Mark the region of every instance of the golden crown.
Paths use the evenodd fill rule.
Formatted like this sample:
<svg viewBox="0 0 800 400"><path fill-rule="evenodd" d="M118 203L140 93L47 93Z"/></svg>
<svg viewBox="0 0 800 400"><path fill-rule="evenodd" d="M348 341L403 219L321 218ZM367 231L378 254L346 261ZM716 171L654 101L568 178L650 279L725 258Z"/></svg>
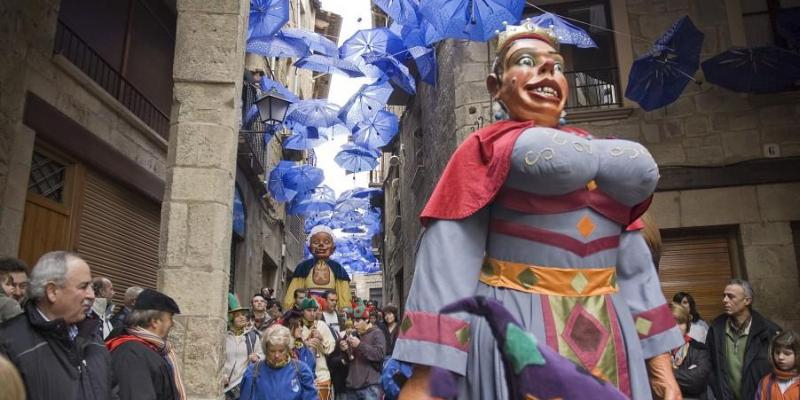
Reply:
<svg viewBox="0 0 800 400"><path fill-rule="evenodd" d="M547 41L552 46L557 50L559 46L558 38L552 29L538 25L530 19L522 20L520 25L510 25L503 21L505 28L503 31L498 31L498 39L497 46L498 52L515 40L522 38L535 38Z"/></svg>

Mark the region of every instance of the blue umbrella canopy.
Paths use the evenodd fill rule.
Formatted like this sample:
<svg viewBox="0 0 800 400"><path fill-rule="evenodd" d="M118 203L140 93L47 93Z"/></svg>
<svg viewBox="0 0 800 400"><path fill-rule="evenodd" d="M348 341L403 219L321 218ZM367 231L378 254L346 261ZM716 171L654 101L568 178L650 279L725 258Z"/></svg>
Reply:
<svg viewBox="0 0 800 400"><path fill-rule="evenodd" d="M403 42L399 37L386 28L375 28L371 29L363 29L356 32L341 45L339 49L339 54L342 59L370 55L393 55L401 52L405 50Z"/></svg>
<svg viewBox="0 0 800 400"><path fill-rule="evenodd" d="M410 54L413 58L419 72L421 80L433 86L436 85L438 69L436 63L435 52L432 47L417 46L408 48Z"/></svg>
<svg viewBox="0 0 800 400"><path fill-rule="evenodd" d="M574 25L555 14L546 12L537 16L531 17L530 21L541 27L548 28L552 30L558 39L559 43L574 45L580 48L596 48L598 47L586 31L581 28Z"/></svg>
<svg viewBox="0 0 800 400"><path fill-rule="evenodd" d="M349 77L363 77L364 73L359 68L356 64L348 60L339 59L337 54L331 57L316 54L312 54L297 60L294 64L295 67L328 74L337 74Z"/></svg>
<svg viewBox="0 0 800 400"><path fill-rule="evenodd" d="M419 0L373 0L373 3L386 13L394 21L396 21L402 24L417 25L419 22L418 10L419 6Z"/></svg>
<svg viewBox="0 0 800 400"><path fill-rule="evenodd" d="M295 165L283 172L284 184L286 187L299 193L304 193L318 186L324 179L324 173L322 169L309 165Z"/></svg>
<svg viewBox="0 0 800 400"><path fill-rule="evenodd" d="M333 210L335 203L335 193L331 188L325 185L321 185L306 192L302 195L295 198L295 203L292 207L292 212L305 216L309 216L314 214Z"/></svg>
<svg viewBox="0 0 800 400"><path fill-rule="evenodd" d="M370 204L368 199L364 198L346 197L340 196L334 209L335 213L342 214L353 211L358 211L360 212L365 211L369 208Z"/></svg>
<svg viewBox="0 0 800 400"><path fill-rule="evenodd" d="M363 146L375 149L387 145L397 134L399 127L399 120L395 114L381 109L377 114L363 121L358 124L354 133L354 142Z"/></svg>
<svg viewBox="0 0 800 400"><path fill-rule="evenodd" d="M288 0L250 0L250 10L248 24L248 39L253 38L264 38L269 37L278 32L289 19L289 4Z"/></svg>
<svg viewBox="0 0 800 400"><path fill-rule="evenodd" d="M484 42L495 36L497 31L504 29L504 22L511 24L518 23L526 0L426 0L421 5L419 12L444 38L465 39Z"/></svg>
<svg viewBox="0 0 800 400"><path fill-rule="evenodd" d="M342 108L339 117L350 128L354 128L358 122L362 121L369 117L374 115L379 111L385 107L387 102L393 91L391 84L385 78L374 83L363 85L348 101Z"/></svg>
<svg viewBox="0 0 800 400"><path fill-rule="evenodd" d="M324 143L328 138L326 135L320 134L317 128L313 127L305 127L301 125L297 125L292 128L293 133L283 141L283 147L287 149L298 150L307 150L318 146Z"/></svg>
<svg viewBox="0 0 800 400"><path fill-rule="evenodd" d="M707 81L736 92L745 92L764 93L777 92L797 87L800 76L800 54L790 52L774 46L765 46L752 48L742 48L734 47L707 60L702 63L702 68Z"/></svg>
<svg viewBox="0 0 800 400"><path fill-rule="evenodd" d="M339 109L336 105L328 102L324 99L314 99L310 100L303 100L292 104L287 112L287 119L305 126L322 127L330 127L342 122L338 117Z"/></svg>
<svg viewBox="0 0 800 400"><path fill-rule="evenodd" d="M316 226L320 225L324 225L335 229L335 224L331 220L334 212L328 211L316 213L310 215L305 219L304 226L305 233L308 234Z"/></svg>
<svg viewBox="0 0 800 400"><path fill-rule="evenodd" d="M262 92L267 93L276 93L290 101L295 102L299 101L299 98L295 94L278 82L268 78L262 77L260 85Z"/></svg>
<svg viewBox="0 0 800 400"><path fill-rule="evenodd" d="M417 25L411 24L402 24L396 21L390 25L389 30L393 33L402 38L407 47L412 47L408 40L409 37L414 36L415 38L411 40L416 43L420 43L419 39L416 39L417 37L421 39L421 44L429 46L444 39L444 38L433 26L429 21L421 17Z"/></svg>
<svg viewBox="0 0 800 400"><path fill-rule="evenodd" d="M286 181L283 174L294 166L294 163L290 161L282 161L276 165L270 173L267 183L268 190L273 198L277 201L282 202L291 201L297 193L297 191L289 188L286 185Z"/></svg>
<svg viewBox="0 0 800 400"><path fill-rule="evenodd" d="M699 57L704 37L703 33L696 28L687 15L679 19L673 26L658 39L648 53L639 58L633 63L625 96L630 99L639 103L644 110L649 111L662 107L675 101L681 94L699 67Z"/></svg>
<svg viewBox="0 0 800 400"><path fill-rule="evenodd" d="M349 198L358 198L367 199L373 196L379 195L384 191L380 188L364 188L358 187L353 189L343 192L339 197L338 201L342 201Z"/></svg>
<svg viewBox="0 0 800 400"><path fill-rule="evenodd" d="M247 42L246 51L252 53L258 54L267 57L276 57L280 58L303 57L309 54L309 49L307 44L301 40L284 36L279 33L270 37L264 37L252 38Z"/></svg>
<svg viewBox="0 0 800 400"><path fill-rule="evenodd" d="M416 84L415 80L411 75L407 67L400 62L393 56L372 55L364 57L367 62L376 66L382 70L390 80L394 84L407 93L413 95L416 93Z"/></svg>
<svg viewBox="0 0 800 400"><path fill-rule="evenodd" d="M377 151L354 144L349 144L349 143L342 146L342 150L335 155L334 160L338 165L347 171L357 173L371 170L377 167L378 163L377 159L379 155Z"/></svg>
<svg viewBox="0 0 800 400"><path fill-rule="evenodd" d="M329 39L317 33L312 31L294 28L284 27L280 32L285 37L301 40L308 46L309 50L322 55L332 57L338 55L338 49L336 44Z"/></svg>

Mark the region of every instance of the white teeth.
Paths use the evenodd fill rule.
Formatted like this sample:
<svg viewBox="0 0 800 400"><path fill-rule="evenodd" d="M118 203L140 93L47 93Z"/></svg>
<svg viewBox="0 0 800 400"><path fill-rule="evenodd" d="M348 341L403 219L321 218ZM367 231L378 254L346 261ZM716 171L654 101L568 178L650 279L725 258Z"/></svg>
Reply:
<svg viewBox="0 0 800 400"><path fill-rule="evenodd" d="M543 86L541 87L537 87L532 91L536 93L545 96L553 97L557 97L558 95L557 91L550 87Z"/></svg>

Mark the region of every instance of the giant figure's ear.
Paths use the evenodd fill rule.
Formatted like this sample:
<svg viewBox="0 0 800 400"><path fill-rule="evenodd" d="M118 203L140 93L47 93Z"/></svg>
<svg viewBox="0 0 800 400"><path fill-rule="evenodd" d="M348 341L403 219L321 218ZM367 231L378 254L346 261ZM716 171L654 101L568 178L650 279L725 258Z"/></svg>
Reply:
<svg viewBox="0 0 800 400"><path fill-rule="evenodd" d="M501 83L499 79L495 73L492 73L487 76L486 81L485 80L487 89L493 100L497 100L499 93Z"/></svg>

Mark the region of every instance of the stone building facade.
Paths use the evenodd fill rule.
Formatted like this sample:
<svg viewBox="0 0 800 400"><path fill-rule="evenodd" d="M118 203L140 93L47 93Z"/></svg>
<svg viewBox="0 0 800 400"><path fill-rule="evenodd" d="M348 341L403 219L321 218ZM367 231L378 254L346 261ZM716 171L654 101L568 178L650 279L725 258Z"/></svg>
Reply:
<svg viewBox="0 0 800 400"><path fill-rule="evenodd" d="M800 328L800 318L791 305L800 301L800 281L797 249L800 242L800 181L796 171L800 145L795 129L800 120L800 95L797 90L763 95L734 93L709 83L690 84L675 103L648 113L623 97L631 64L677 19L686 14L705 35L701 61L734 46L757 45L758 33L746 19L750 3L737 0L714 0L699 2L660 0L609 0L580 2L586 8L605 6L608 28L627 34L614 34L607 43L620 79L603 83L614 94L611 100L568 110L567 121L600 137L611 136L638 141L648 148L660 166L662 177L650 211L665 238L660 272L666 296L692 285L705 302L706 320L721 311L721 294L725 281L733 276L750 279L756 290L755 308L785 327ZM414 249L421 230L418 217L452 152L466 136L492 119L491 105L484 81L495 53L491 44L449 40L437 45L439 80L435 89L422 83L402 116L399 138L389 151L397 157L385 173L385 256L384 295L388 302L402 303L410 288L414 265ZM695 249L702 262L691 258L691 243L708 243ZM558 7L560 2L541 2L546 7Z"/></svg>
<svg viewBox="0 0 800 400"><path fill-rule="evenodd" d="M0 48L5 56L0 66L0 255L19 257L31 264L45 251L67 249L85 256L95 274L112 277L119 297L132 284L159 288L177 299L183 312L173 332L174 345L180 357L189 398L220 398L221 343L226 325L226 291L235 290L245 301L263 285L280 289L291 270L303 257L304 238L301 219L287 217L282 206L265 197L264 175L284 156L279 140L274 139L258 155L240 128L242 77L249 1L133 0L115 2L72 0L13 0L0 3ZM288 60L272 61L269 75L306 99L317 89L309 71L295 71ZM291 26L314 30L319 2L312 0L291 0ZM232 231L234 192L244 207L244 236L234 241Z"/></svg>

